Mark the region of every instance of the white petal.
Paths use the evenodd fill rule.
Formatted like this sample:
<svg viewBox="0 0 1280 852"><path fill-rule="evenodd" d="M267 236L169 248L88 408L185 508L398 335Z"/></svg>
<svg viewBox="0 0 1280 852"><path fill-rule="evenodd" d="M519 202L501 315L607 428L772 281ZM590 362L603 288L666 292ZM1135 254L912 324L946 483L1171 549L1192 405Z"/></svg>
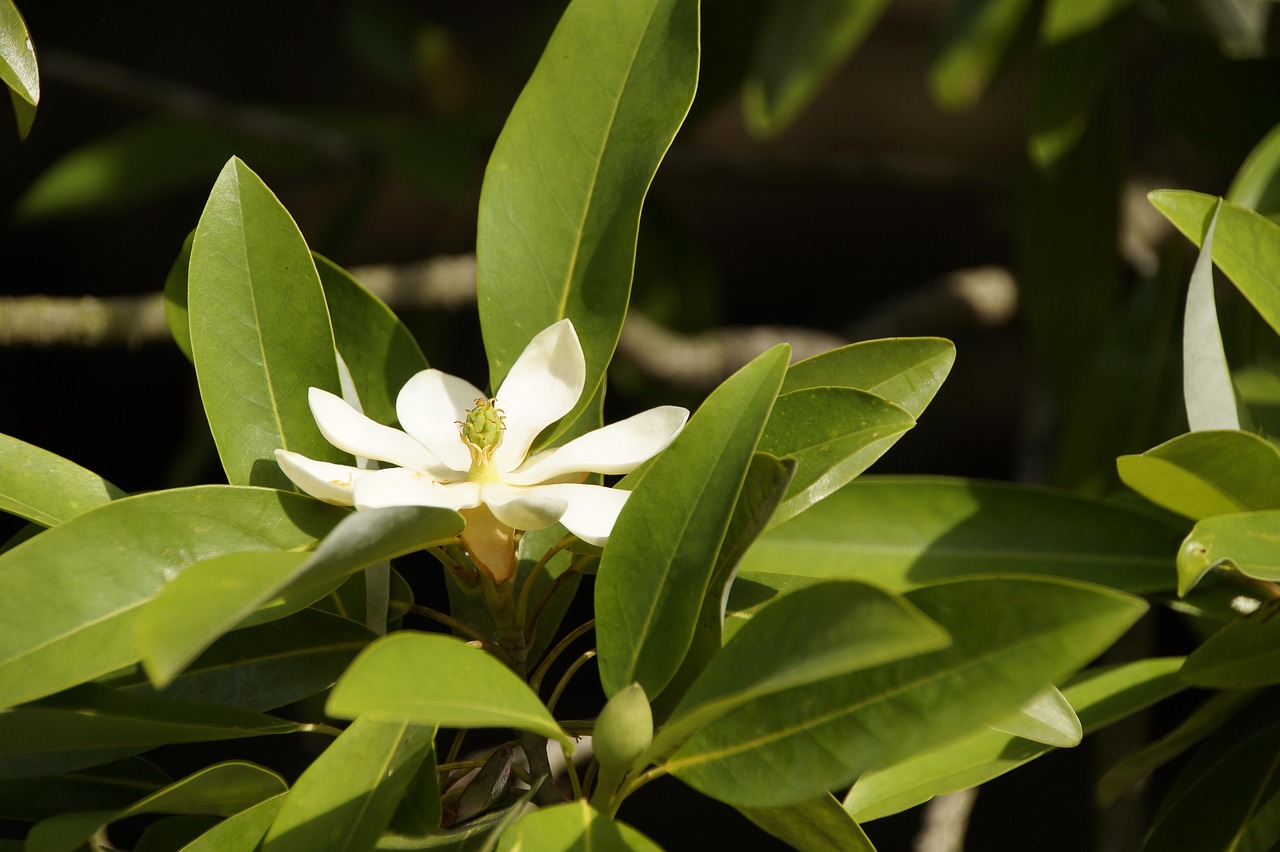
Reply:
<svg viewBox="0 0 1280 852"><path fill-rule="evenodd" d="M353 467L314 460L294 452L276 449L275 456L282 471L304 492L322 501L343 506L353 506L353 482L373 472Z"/></svg>
<svg viewBox="0 0 1280 852"><path fill-rule="evenodd" d="M582 393L585 382L585 358L572 323L566 318L547 328L533 338L512 367L496 396L497 406L504 414L506 427L502 443L494 454L494 464L501 471L511 471L522 463L532 442L543 429L572 410Z"/></svg>
<svg viewBox="0 0 1280 852"><path fill-rule="evenodd" d="M336 447L360 457L385 461L416 470L447 476L448 470L432 453L404 432L376 422L362 414L345 401L333 394L318 388L310 388L309 401L312 413L323 436Z"/></svg>
<svg viewBox="0 0 1280 852"><path fill-rule="evenodd" d="M567 501L568 507L559 520L569 531L585 542L602 547L607 541L617 518L630 495L629 491L592 485L568 483L537 486L531 490L550 493Z"/></svg>
<svg viewBox="0 0 1280 852"><path fill-rule="evenodd" d="M358 481L354 492L355 504L358 509L377 508L392 506L430 506L458 510L480 506L480 491L478 485L472 482L440 483L425 475L401 468L370 472Z"/></svg>
<svg viewBox="0 0 1280 852"><path fill-rule="evenodd" d="M500 522L516 529L529 530L544 529L559 520L569 506L566 499L542 488L516 488L499 483L485 483L481 485L482 499Z"/></svg>
<svg viewBox="0 0 1280 852"><path fill-rule="evenodd" d="M582 472L617 474L629 473L646 460L666 448L680 432L689 416L687 409L674 406L661 406L586 434L560 447L537 455L516 471L502 476L505 482L515 485L531 485L571 473Z"/></svg>
<svg viewBox="0 0 1280 852"><path fill-rule="evenodd" d="M470 452L462 441L459 423L465 419L467 409L474 408L476 399L485 398L485 394L466 380L432 369L418 373L405 384L398 395L396 405L398 418L405 431L424 445L446 465L456 471L467 472L471 464Z"/></svg>

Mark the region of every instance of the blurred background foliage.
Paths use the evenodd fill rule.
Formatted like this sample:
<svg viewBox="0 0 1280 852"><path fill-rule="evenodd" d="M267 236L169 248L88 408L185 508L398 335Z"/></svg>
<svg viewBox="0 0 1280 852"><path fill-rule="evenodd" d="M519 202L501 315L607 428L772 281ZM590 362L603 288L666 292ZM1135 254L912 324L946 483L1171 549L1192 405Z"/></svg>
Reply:
<svg viewBox="0 0 1280 852"><path fill-rule="evenodd" d="M876 472L911 471L1041 481L1103 494L1116 487L1114 457L1144 450L1184 430L1179 375L1182 300L1193 254L1144 198L1151 188L1176 187L1223 195L1280 219L1280 74L1278 5L1268 0L703 0L703 64L697 100L650 192L640 233L633 311L677 333L763 325L799 326L846 338L941 334L957 341L958 364L926 417ZM476 207L487 153L563 8L563 0L319 0L304 7L274 3L173 4L138 0L29 0L21 5L42 70L39 109L26 139L0 132L0 296L112 297L158 292L224 161L238 154L279 194L315 250L349 268L466 255L474 250ZM210 480L218 476L189 365L169 342L97 351L10 343L0 353L6 383L0 430L72 458L131 491ZM1274 341L1232 288L1218 293L1227 350L1246 398L1280 402ZM474 309L402 311L433 365L481 382L484 361ZM613 367L608 404L623 413L658 400L696 403L705 387L672 387L631 358ZM1019 787L1056 765L1048 761L1010 783Z"/></svg>

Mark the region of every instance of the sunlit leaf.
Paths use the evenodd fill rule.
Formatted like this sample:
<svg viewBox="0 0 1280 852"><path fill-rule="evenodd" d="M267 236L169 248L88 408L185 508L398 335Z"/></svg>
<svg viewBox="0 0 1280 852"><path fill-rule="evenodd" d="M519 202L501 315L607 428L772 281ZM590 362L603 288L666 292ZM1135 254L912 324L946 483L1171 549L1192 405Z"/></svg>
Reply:
<svg viewBox="0 0 1280 852"><path fill-rule="evenodd" d="M40 99L40 84L35 52L25 24L17 8L11 0L0 0L0 78L10 91L18 123L20 137L25 138L30 128L36 106Z"/></svg>
<svg viewBox="0 0 1280 852"><path fill-rule="evenodd" d="M1117 461L1117 468L1124 483L1154 503L1195 520L1217 515L1265 509L1280 509L1280 451L1269 442L1252 434L1239 431L1202 431L1181 435L1140 455L1121 456Z"/></svg>
<svg viewBox="0 0 1280 852"><path fill-rule="evenodd" d="M1056 687L1051 686L1038 694L1029 702L1012 715L991 723L991 727L1000 732L1014 735L1030 741L1058 747L1073 747L1079 743L1083 734L1081 723L1069 702Z"/></svg>
<svg viewBox="0 0 1280 852"><path fill-rule="evenodd" d="M124 496L124 492L103 478L72 462L53 453L4 434L0 434L0 510L46 526L55 526L78 514Z"/></svg>
<svg viewBox="0 0 1280 852"><path fill-rule="evenodd" d="M791 365L787 370L780 393L785 394L804 389L833 386L863 390L890 401L916 418L922 414L948 375L955 360L955 346L948 339L921 337L917 338L897 338L859 342L817 355Z"/></svg>
<svg viewBox="0 0 1280 852"><path fill-rule="evenodd" d="M1280 581L1280 552L1275 545L1280 536L1280 511L1272 510L1215 516L1198 522L1183 543L1177 557L1178 593L1183 596L1214 567L1231 567L1250 577L1268 581Z"/></svg>
<svg viewBox="0 0 1280 852"><path fill-rule="evenodd" d="M185 846L181 852L255 852L283 803L285 794L281 793L266 799L221 821L211 829Z"/></svg>
<svg viewBox="0 0 1280 852"><path fill-rule="evenodd" d="M1280 619L1276 619L1273 606L1231 623L1212 636L1190 654L1181 671L1181 676L1193 685L1221 689L1239 689L1260 687L1280 682Z"/></svg>
<svg viewBox="0 0 1280 852"><path fill-rule="evenodd" d="M34 822L68 811L109 810L124 808L139 798L168 785L171 780L165 772L142 758L129 758L118 762L91 768L53 774L42 777L0 780L0 818Z"/></svg>
<svg viewBox="0 0 1280 852"><path fill-rule="evenodd" d="M738 807L739 811L756 825L800 852L826 852L837 849L847 852L875 852L875 848L857 823L829 792L819 797L793 805L773 808Z"/></svg>
<svg viewBox="0 0 1280 852"><path fill-rule="evenodd" d="M1280 124L1278 124L1254 148L1239 169L1226 195L1226 200L1243 208L1251 209L1273 221L1280 220Z"/></svg>
<svg viewBox="0 0 1280 852"><path fill-rule="evenodd" d="M521 817L512 827L502 833L498 848L499 852L521 852L525 850L563 850L567 852L590 852L594 850L608 850L612 852L661 852L661 847L630 826L607 817L592 808L584 801L579 800L530 812Z"/></svg>
<svg viewBox="0 0 1280 852"><path fill-rule="evenodd" d="M1218 214L1216 209L1207 229L1190 279L1184 315L1183 350L1183 372L1184 396L1189 426L1194 431L1217 429L1239 429L1240 425L1230 373L1222 343L1213 291L1212 243Z"/></svg>

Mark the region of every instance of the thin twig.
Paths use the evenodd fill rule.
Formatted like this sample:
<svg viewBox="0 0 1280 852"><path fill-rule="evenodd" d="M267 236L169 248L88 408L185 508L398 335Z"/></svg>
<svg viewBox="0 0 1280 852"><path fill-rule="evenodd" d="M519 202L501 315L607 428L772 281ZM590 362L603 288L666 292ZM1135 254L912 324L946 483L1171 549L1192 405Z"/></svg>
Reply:
<svg viewBox="0 0 1280 852"><path fill-rule="evenodd" d="M977 798L977 787L933 798L925 807L922 826L914 841L913 852L962 852L969 819Z"/></svg>

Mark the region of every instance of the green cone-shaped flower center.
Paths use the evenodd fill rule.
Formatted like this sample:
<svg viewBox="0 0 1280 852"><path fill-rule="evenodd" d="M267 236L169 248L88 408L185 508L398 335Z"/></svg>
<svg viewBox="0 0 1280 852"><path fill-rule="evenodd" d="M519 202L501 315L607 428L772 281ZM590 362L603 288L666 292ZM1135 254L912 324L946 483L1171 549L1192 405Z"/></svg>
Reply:
<svg viewBox="0 0 1280 852"><path fill-rule="evenodd" d="M468 479L474 481L483 481L496 479L496 473L491 470L492 455L502 443L505 426L503 413L495 405L496 399L475 399L475 407L466 411L466 419L460 423L461 438L470 450L472 461Z"/></svg>

